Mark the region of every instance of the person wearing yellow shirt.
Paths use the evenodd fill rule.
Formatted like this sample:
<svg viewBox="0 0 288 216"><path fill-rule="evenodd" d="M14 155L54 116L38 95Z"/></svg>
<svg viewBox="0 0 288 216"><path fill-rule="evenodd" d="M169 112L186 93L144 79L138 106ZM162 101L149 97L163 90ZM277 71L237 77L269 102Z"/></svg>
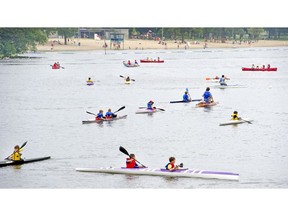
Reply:
<svg viewBox="0 0 288 216"><path fill-rule="evenodd" d="M14 151L9 158L9 159L14 161L18 161L22 160L21 157L22 154L19 152L21 151L19 145L17 145L14 147Z"/></svg>

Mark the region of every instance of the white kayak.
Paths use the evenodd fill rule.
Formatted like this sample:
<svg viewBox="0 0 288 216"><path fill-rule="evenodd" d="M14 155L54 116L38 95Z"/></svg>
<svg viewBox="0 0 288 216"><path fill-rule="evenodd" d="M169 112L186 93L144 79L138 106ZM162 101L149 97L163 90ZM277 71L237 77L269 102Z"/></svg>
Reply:
<svg viewBox="0 0 288 216"><path fill-rule="evenodd" d="M139 175L161 176L176 177L201 178L214 179L235 180L239 180L239 174L229 172L211 171L204 170L190 169L183 169L172 171L171 171L164 169L139 168L111 168L113 167L106 168L102 167L100 168L76 168L76 171L85 172L105 173L112 174L118 174Z"/></svg>
<svg viewBox="0 0 288 216"><path fill-rule="evenodd" d="M246 88L246 86L242 85L235 84L233 85L222 85L218 84L220 85L216 85L212 87L222 89L231 88Z"/></svg>
<svg viewBox="0 0 288 216"><path fill-rule="evenodd" d="M106 121L108 122L117 120L126 118L128 116L126 115L122 116L117 117L119 116L115 117L117 118L112 118L106 119L96 120L95 118L88 120L82 121L82 124L94 123L98 123Z"/></svg>
<svg viewBox="0 0 288 216"><path fill-rule="evenodd" d="M154 109L150 110L152 109L140 109L134 113L138 114L146 114L153 113L161 111L165 111L165 110L161 108L158 108Z"/></svg>
<svg viewBox="0 0 288 216"><path fill-rule="evenodd" d="M230 120L226 122L222 123L219 124L219 126L234 125L245 123L250 123L254 120L248 119L243 119L243 118L239 120Z"/></svg>

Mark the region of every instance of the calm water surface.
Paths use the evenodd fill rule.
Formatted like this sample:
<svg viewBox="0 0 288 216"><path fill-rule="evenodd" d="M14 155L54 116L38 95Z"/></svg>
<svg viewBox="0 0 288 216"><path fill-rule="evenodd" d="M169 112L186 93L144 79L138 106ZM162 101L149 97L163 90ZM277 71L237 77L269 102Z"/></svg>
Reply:
<svg viewBox="0 0 288 216"><path fill-rule="evenodd" d="M28 158L51 156L51 160L19 166L0 168L0 188L224 188L288 188L288 182L288 126L287 96L288 70L288 47L270 48L217 49L203 50L170 50L108 51L106 56L103 51L34 53L28 55L36 58L0 60L0 144L0 156L1 160L10 155L14 145L23 143L29 140L23 151L23 157ZM117 175L75 172L76 167L114 167L125 166L125 155L118 150L120 145L126 148L129 153L135 153L139 161L149 167L156 168L165 166L170 156L175 156L178 163L183 162L185 167L208 170L236 172L240 174L240 181L232 181L189 178L165 178L161 177ZM209 109L195 108L195 103L185 104L170 104L169 100L181 100L184 91L188 87L193 100L201 97L207 86L211 86L211 92L219 104ZM108 123L83 125L82 121L93 117L85 111L96 113L100 109L106 110L111 107L114 111L125 105L127 107L117 115L128 115L127 119ZM231 78L229 84L244 84L247 88L221 89L212 88L216 84L207 82L205 78L223 74ZM122 65L122 60L139 60L148 57L157 58L158 56L165 60L165 64L143 64L138 68L127 68ZM254 119L254 123L220 127L219 123L227 121L234 110L238 110L239 116ZM139 106L145 106L150 99L155 100L155 105L166 110L152 115L135 115ZM256 65L271 64L271 67L278 67L278 72L242 72L241 67L249 67L252 63ZM58 60L65 69L53 70L48 66ZM129 76L136 81L129 85L125 85L120 75ZM95 86L86 86L85 82L89 76L95 81Z"/></svg>

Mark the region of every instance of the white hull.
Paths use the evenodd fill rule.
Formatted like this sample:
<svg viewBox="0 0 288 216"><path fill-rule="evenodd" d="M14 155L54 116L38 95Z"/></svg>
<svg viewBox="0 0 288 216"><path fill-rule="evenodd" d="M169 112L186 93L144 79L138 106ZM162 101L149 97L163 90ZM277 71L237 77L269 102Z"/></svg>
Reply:
<svg viewBox="0 0 288 216"><path fill-rule="evenodd" d="M105 173L112 174L118 174L139 175L161 176L176 177L198 178L216 179L233 180L239 180L239 174L228 172L209 171L203 170L190 169L186 169L174 171L173 172L163 169L138 168L131 169L123 168L115 168L109 167L111 168L76 168L76 171L85 172Z"/></svg>
<svg viewBox="0 0 288 216"><path fill-rule="evenodd" d="M108 122L113 121L126 118L128 116L126 115L122 116L120 116L115 118L107 119L103 120L105 119L101 120L96 120L95 118L93 119L82 121L82 124L96 123L105 122L103 121Z"/></svg>
<svg viewBox="0 0 288 216"><path fill-rule="evenodd" d="M219 126L234 125L245 123L246 123L254 121L250 119L244 119L240 120L232 120L222 123L219 124Z"/></svg>

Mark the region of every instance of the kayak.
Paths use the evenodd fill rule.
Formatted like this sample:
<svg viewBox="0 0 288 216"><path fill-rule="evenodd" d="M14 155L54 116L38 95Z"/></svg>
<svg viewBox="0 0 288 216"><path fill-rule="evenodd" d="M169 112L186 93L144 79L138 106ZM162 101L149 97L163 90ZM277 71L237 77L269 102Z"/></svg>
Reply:
<svg viewBox="0 0 288 216"><path fill-rule="evenodd" d="M60 69L60 66L54 66L53 64L52 69Z"/></svg>
<svg viewBox="0 0 288 216"><path fill-rule="evenodd" d="M178 101L170 101L170 103L188 103L193 102L200 101L203 99L193 99L189 101L182 101L184 100Z"/></svg>
<svg viewBox="0 0 288 216"><path fill-rule="evenodd" d="M277 68L250 68L242 67L242 71L269 71L267 72L272 71L277 71Z"/></svg>
<svg viewBox="0 0 288 216"><path fill-rule="evenodd" d="M141 63L164 63L164 60L140 60Z"/></svg>
<svg viewBox="0 0 288 216"><path fill-rule="evenodd" d="M43 157L30 159L26 159L18 161L6 160L8 161L0 161L0 167L3 167L13 165L20 165L28 163L36 162L46 160L52 158L49 156L45 157Z"/></svg>
<svg viewBox="0 0 288 216"><path fill-rule="evenodd" d="M196 107L209 107L217 105L219 102L213 102L208 104L202 101L203 102L201 102L197 104L196 103Z"/></svg>
<svg viewBox="0 0 288 216"><path fill-rule="evenodd" d="M143 109L136 111L136 114L145 114L154 113L159 111L163 111L158 108L157 108L152 110L150 109Z"/></svg>
<svg viewBox="0 0 288 216"><path fill-rule="evenodd" d="M106 174L117 174L138 175L163 176L174 177L178 177L199 178L215 179L234 180L239 180L239 174L229 172L211 171L192 169L181 169L179 170L171 171L164 169L139 168L111 168L113 167L106 168L100 167L102 168L76 168L76 171L83 172L108 173Z"/></svg>
<svg viewBox="0 0 288 216"><path fill-rule="evenodd" d="M108 122L109 122L121 119L124 119L128 116L126 115L122 116L118 116L120 117L117 116L116 118L105 119L97 120L94 118L95 119L86 120L82 121L82 124L95 123L105 122L103 121Z"/></svg>
<svg viewBox="0 0 288 216"><path fill-rule="evenodd" d="M92 81L86 81L86 82L88 86L93 85L94 85L94 82Z"/></svg>
<svg viewBox="0 0 288 216"><path fill-rule="evenodd" d="M124 66L129 67L139 67L141 65L137 64L130 64L130 65L124 61L123 62Z"/></svg>
<svg viewBox="0 0 288 216"><path fill-rule="evenodd" d="M222 123L219 124L219 126L234 125L245 123L251 122L254 120L246 119L241 119L239 120L230 120L226 122Z"/></svg>
<svg viewBox="0 0 288 216"><path fill-rule="evenodd" d="M234 85L222 85L218 84L220 85L216 85L212 87L222 89L231 88L246 88L246 86L236 84Z"/></svg>

